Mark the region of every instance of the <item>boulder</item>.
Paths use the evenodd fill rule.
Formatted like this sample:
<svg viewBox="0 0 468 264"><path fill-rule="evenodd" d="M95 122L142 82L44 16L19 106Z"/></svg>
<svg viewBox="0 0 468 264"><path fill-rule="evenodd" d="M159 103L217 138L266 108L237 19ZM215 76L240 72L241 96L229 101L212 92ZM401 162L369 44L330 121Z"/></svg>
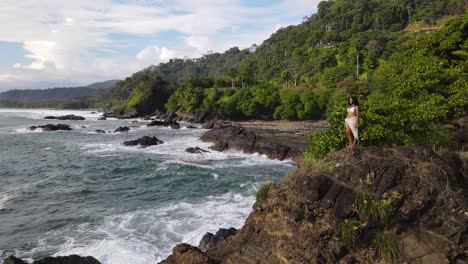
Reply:
<svg viewBox="0 0 468 264"><path fill-rule="evenodd" d="M186 126L187 129L198 129L198 127L190 125Z"/></svg>
<svg viewBox="0 0 468 264"><path fill-rule="evenodd" d="M76 116L78 115L70 114L72 115L56 116L47 116L43 119L49 119L66 120L71 120L75 121L80 120L85 120L85 118L81 116Z"/></svg>
<svg viewBox="0 0 468 264"><path fill-rule="evenodd" d="M32 264L101 264L98 260L91 256L83 257L76 255L70 255L70 256L48 257L33 261ZM13 256L11 256L5 259L4 258L3 264L26 264L28 263L24 261Z"/></svg>
<svg viewBox="0 0 468 264"><path fill-rule="evenodd" d="M37 129L37 128L41 128L44 131L55 131L60 130L69 131L73 129L68 125L64 124L46 124L48 125L36 126L32 126L28 128L33 131Z"/></svg>
<svg viewBox="0 0 468 264"><path fill-rule="evenodd" d="M101 134L105 134L106 132L104 130L98 129L99 130L95 130L95 132Z"/></svg>
<svg viewBox="0 0 468 264"><path fill-rule="evenodd" d="M101 120L106 120L108 119L104 116L102 116L97 119L103 121Z"/></svg>
<svg viewBox="0 0 468 264"><path fill-rule="evenodd" d="M8 257L3 260L3 264L28 264L22 260L17 258L13 256L10 256Z"/></svg>
<svg viewBox="0 0 468 264"><path fill-rule="evenodd" d="M236 229L231 227L232 228L227 229L223 228L219 229L213 236L213 234L209 232L205 234L199 243L198 247L201 251L205 252L212 246L218 242L221 241L225 240L230 237L236 234L237 230Z"/></svg>
<svg viewBox="0 0 468 264"><path fill-rule="evenodd" d="M248 154L257 153L267 155L269 158L283 160L289 158L297 158L303 153L305 142L302 142L302 139L295 137L289 133L282 134L266 130L258 130L250 129L237 125L226 124L222 125L213 123L213 129L202 135L201 140L205 142L211 142L216 143L210 149L218 151L232 150L240 150Z"/></svg>
<svg viewBox="0 0 468 264"><path fill-rule="evenodd" d="M155 137L144 136L140 138L135 140L125 141L124 144L126 146L135 146L140 145L144 147L155 145L158 145L164 143L164 142Z"/></svg>
<svg viewBox="0 0 468 264"><path fill-rule="evenodd" d="M174 247L172 255L166 259L159 263L162 264L180 264L184 263L189 264L202 264L207 263L205 264L212 263L209 259L201 250L196 247L184 243L178 245Z"/></svg>
<svg viewBox="0 0 468 264"><path fill-rule="evenodd" d="M155 120L151 122L146 126L162 126L171 127L173 129L180 129L180 124L178 122L169 120L170 121L161 121Z"/></svg>
<svg viewBox="0 0 468 264"><path fill-rule="evenodd" d="M121 127L117 128L114 132L115 133L119 132L120 133L127 132L131 129L127 127Z"/></svg>
<svg viewBox="0 0 468 264"><path fill-rule="evenodd" d="M34 261L32 264L101 264L98 260L91 256L83 257L76 255L71 255L69 256L50 257L46 257L39 260Z"/></svg>
<svg viewBox="0 0 468 264"><path fill-rule="evenodd" d="M209 153L210 153L209 151L202 149L198 147L190 147L186 149L185 152L194 154Z"/></svg>

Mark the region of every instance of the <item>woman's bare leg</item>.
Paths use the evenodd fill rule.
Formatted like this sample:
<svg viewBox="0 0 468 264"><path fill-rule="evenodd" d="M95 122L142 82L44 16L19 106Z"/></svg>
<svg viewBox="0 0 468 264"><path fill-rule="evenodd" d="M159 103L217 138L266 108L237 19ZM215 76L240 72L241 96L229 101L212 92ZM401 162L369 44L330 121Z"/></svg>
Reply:
<svg viewBox="0 0 468 264"><path fill-rule="evenodd" d="M348 148L352 148L353 146L353 137L351 133L351 129L346 121L345 125L347 138L348 138L349 144Z"/></svg>

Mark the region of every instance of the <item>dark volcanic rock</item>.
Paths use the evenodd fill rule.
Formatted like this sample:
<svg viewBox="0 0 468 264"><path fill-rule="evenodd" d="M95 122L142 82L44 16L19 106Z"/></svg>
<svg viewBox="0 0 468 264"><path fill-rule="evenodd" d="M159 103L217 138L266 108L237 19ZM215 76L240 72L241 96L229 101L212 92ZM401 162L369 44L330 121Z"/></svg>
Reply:
<svg viewBox="0 0 468 264"><path fill-rule="evenodd" d="M157 145L164 143L164 142L155 137L144 136L144 137L135 140L125 141L124 144L126 146L133 146L140 145L144 147L148 146Z"/></svg>
<svg viewBox="0 0 468 264"><path fill-rule="evenodd" d="M429 149L420 147L401 147L386 149L367 147L350 150L342 150L332 153L319 163L304 163L281 184L270 186L265 202L256 202L242 229L228 239L215 242L210 245L206 252L187 245L181 247L171 256L164 263L362 263L383 263L384 261L371 242L372 236L380 230L393 237L399 252L397 258L390 263L468 263L468 211L467 200L464 191L466 187L466 177L460 177L460 167L465 165L454 158L446 159ZM382 201L387 197L394 197L389 201L394 217L387 223L377 223L363 219L368 224L361 233L360 239L362 243L350 245L344 242L337 226L347 219L354 218L359 219L359 215L353 212L352 204L357 191L364 188L376 199ZM213 240L214 235L206 235L203 247Z"/></svg>
<svg viewBox="0 0 468 264"><path fill-rule="evenodd" d="M97 129L99 130L95 130L96 133L104 134L107 133L103 130Z"/></svg>
<svg viewBox="0 0 468 264"><path fill-rule="evenodd" d="M73 114L69 115L59 116L48 116L43 119L49 119L66 120L71 120L76 121L81 120L85 120L85 118L81 116L77 116Z"/></svg>
<svg viewBox="0 0 468 264"><path fill-rule="evenodd" d="M52 257L48 257L38 260L35 261L31 264L101 264L100 262L93 257L89 256L85 257L83 257L76 255L71 255L69 256Z"/></svg>
<svg viewBox="0 0 468 264"><path fill-rule="evenodd" d="M46 124L48 125L36 126L32 126L28 128L33 131L37 129L37 128L41 128L44 131L55 131L60 130L69 131L73 129L68 125L64 124L56 124L58 125L50 124Z"/></svg>
<svg viewBox="0 0 468 264"><path fill-rule="evenodd" d="M188 148L184 151L186 152L194 154L206 153L210 153L209 151L202 149L198 147L192 147Z"/></svg>
<svg viewBox="0 0 468 264"><path fill-rule="evenodd" d="M118 128L114 131L115 133L120 132L120 133L127 132L131 129L127 127L120 127Z"/></svg>
<svg viewBox="0 0 468 264"><path fill-rule="evenodd" d="M186 126L187 129L198 129L198 127L190 125Z"/></svg>
<svg viewBox="0 0 468 264"><path fill-rule="evenodd" d="M13 256L10 256L8 257L3 260L3 264L28 264L22 260L17 258Z"/></svg>
<svg viewBox="0 0 468 264"><path fill-rule="evenodd" d="M159 263L161 264L195 264L212 263L207 256L196 247L194 247L188 244L183 243L178 245L173 248L173 254L166 259Z"/></svg>
<svg viewBox="0 0 468 264"><path fill-rule="evenodd" d="M265 131L248 129L241 126L233 125L220 125L205 133L201 138L202 141L215 143L215 145L209 148L218 151L224 151L229 149L240 150L246 153L257 153L267 155L269 158L283 160L287 158L295 158L301 155L304 150L304 143L296 140L289 134L282 134L264 130ZM213 122L213 127L216 125Z"/></svg>
<svg viewBox="0 0 468 264"><path fill-rule="evenodd" d="M70 255L70 256L48 257L33 261L33 263L31 264L101 264L100 262L93 257L89 256L85 257L83 257L76 255ZM13 256L11 256L5 259L4 258L3 264L27 264L26 262Z"/></svg>
<svg viewBox="0 0 468 264"><path fill-rule="evenodd" d="M217 231L213 236L213 234L209 232L205 234L199 243L198 247L201 251L205 252L212 246L218 242L226 239L236 234L237 230L236 229L231 227L232 228L226 229L222 228Z"/></svg>
<svg viewBox="0 0 468 264"><path fill-rule="evenodd" d="M146 126L162 126L171 127L173 129L180 129L180 124L178 122L170 120L168 121L161 121L155 120L151 122Z"/></svg>

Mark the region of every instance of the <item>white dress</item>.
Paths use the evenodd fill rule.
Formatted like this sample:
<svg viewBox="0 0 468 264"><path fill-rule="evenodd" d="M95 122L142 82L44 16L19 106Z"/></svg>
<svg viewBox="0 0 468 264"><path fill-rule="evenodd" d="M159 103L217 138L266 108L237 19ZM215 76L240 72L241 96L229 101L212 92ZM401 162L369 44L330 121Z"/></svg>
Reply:
<svg viewBox="0 0 468 264"><path fill-rule="evenodd" d="M357 115L352 117L348 118L345 119L345 123L347 123L351 130L353 135L356 140L359 140L358 123ZM355 106L351 106L353 107L349 107L347 110L348 113L354 113L355 111Z"/></svg>

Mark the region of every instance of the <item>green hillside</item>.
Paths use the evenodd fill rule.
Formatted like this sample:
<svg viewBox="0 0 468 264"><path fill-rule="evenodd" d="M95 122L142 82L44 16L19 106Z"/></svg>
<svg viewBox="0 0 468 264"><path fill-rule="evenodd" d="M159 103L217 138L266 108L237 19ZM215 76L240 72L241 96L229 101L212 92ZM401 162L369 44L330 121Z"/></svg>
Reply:
<svg viewBox="0 0 468 264"><path fill-rule="evenodd" d="M447 135L437 124L442 120L453 118L466 113L467 101L467 78L466 59L468 52L467 0L412 1L404 0L359 0L355 1L335 0L320 2L317 13L305 18L301 24L280 29L264 42L253 52L233 48L222 54L211 54L199 59L189 60L174 59L169 62L148 68L120 82L97 100L100 106L116 109L121 113L133 115L145 115L163 107L172 112L196 113L209 110L222 119L282 119L299 120L327 118L332 127L329 131L313 136L311 147L309 151L321 155L344 145L342 126L345 100L350 94L361 100L363 111L362 144L400 145L404 144L449 145ZM153 91L151 96L142 96L139 91ZM140 101L145 106L134 112ZM164 91L159 99L157 89ZM150 104L148 98L156 99ZM144 77L151 81L140 81Z"/></svg>

